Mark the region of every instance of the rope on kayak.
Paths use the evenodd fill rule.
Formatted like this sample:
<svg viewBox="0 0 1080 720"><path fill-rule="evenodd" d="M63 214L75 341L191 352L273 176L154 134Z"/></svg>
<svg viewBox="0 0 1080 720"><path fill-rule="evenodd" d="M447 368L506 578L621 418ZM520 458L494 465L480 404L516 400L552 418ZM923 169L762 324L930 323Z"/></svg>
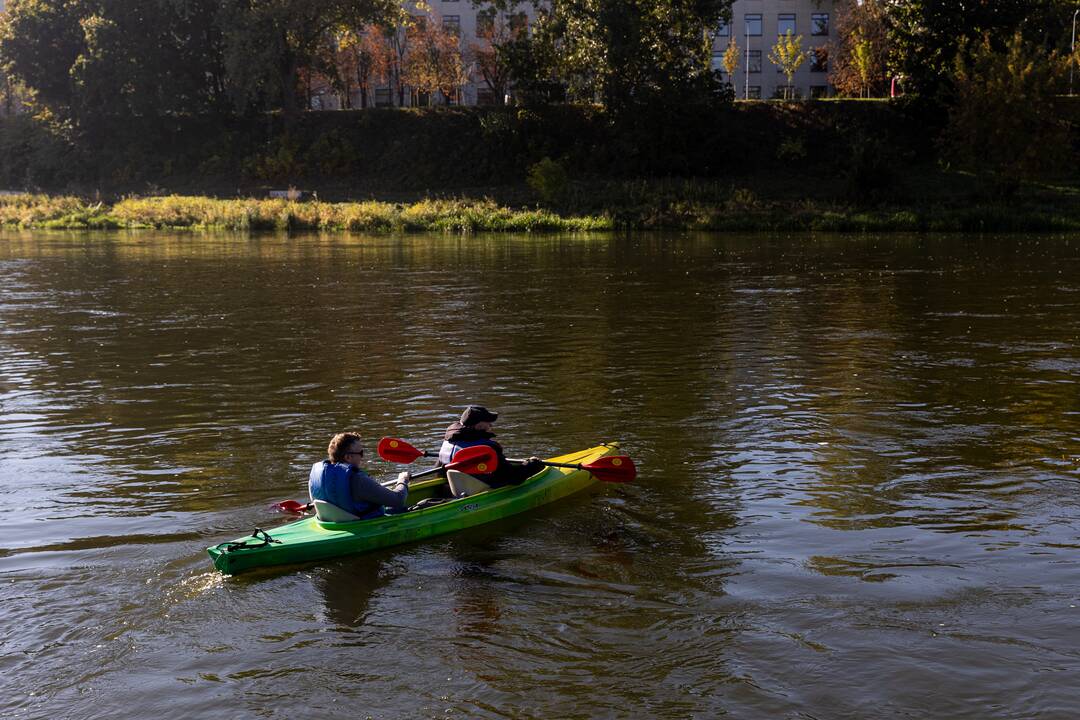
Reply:
<svg viewBox="0 0 1080 720"><path fill-rule="evenodd" d="M237 542L229 542L224 548L223 552L228 553L239 549L263 547L272 544L281 544L283 541L272 538L268 533L257 527L256 527L250 538L255 538L257 542L247 539Z"/></svg>

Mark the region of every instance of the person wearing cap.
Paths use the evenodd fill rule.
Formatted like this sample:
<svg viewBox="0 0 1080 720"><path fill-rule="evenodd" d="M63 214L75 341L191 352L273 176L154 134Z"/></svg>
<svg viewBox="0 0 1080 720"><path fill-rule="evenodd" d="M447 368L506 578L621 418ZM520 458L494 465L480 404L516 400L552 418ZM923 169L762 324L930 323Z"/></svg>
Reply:
<svg viewBox="0 0 1080 720"><path fill-rule="evenodd" d="M474 476L492 488L519 484L542 470L544 466L539 458L531 457L523 464L511 463L507 461L503 449L499 443L494 440L496 434L492 432L492 424L498 419L498 413L479 405L469 405L462 413L459 420L450 425L445 432L444 441L439 453L438 464L442 466L449 464L457 452L467 447L484 446L491 447L499 457L496 472Z"/></svg>
<svg viewBox="0 0 1080 720"><path fill-rule="evenodd" d="M383 486L366 473L360 466L364 459L365 451L359 434L351 431L335 434L328 446L328 458L313 465L309 478L309 494L316 507L316 512L322 517L323 512L320 503L329 503L335 517L326 519L334 520L339 516L342 520L374 518L389 512L399 512L405 509L411 475L408 471L398 474L397 482L392 488Z"/></svg>

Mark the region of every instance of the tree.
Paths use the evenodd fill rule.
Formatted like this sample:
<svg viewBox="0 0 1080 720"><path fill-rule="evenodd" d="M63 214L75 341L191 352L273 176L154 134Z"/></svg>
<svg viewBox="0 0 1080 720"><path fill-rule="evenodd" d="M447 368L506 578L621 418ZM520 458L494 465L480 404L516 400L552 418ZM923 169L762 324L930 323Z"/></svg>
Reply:
<svg viewBox="0 0 1080 720"><path fill-rule="evenodd" d="M377 27L371 26L350 27L344 26L335 29L333 39L325 48L326 58L320 63L325 69L315 74L315 83L328 88L337 94L340 108L352 108L354 91L358 91L359 95L360 107L368 107L372 83L374 63L374 52L378 51L372 43L372 37L377 38L380 33Z"/></svg>
<svg viewBox="0 0 1080 720"><path fill-rule="evenodd" d="M379 24L368 34L369 42L367 46L372 61L371 76L374 82L387 85L391 88L391 98L396 97L398 106L404 105L404 66L409 53L412 34L411 28L423 19L408 17L398 24Z"/></svg>
<svg viewBox="0 0 1080 720"><path fill-rule="evenodd" d="M433 93L439 91L447 105L456 94L459 87L467 81L458 34L440 24L435 18L416 23L410 30L410 48L403 65L403 76L405 83L422 92Z"/></svg>
<svg viewBox="0 0 1080 720"><path fill-rule="evenodd" d="M95 3L87 2L80 23L83 34L83 49L69 71L75 82L79 103L77 113L84 121L93 117L130 115L151 116L208 111L216 104L221 91L220 36L203 28L211 25L217 5L209 0L144 0L140 2L125 0L99 0Z"/></svg>
<svg viewBox="0 0 1080 720"><path fill-rule="evenodd" d="M491 46L496 72L504 70L506 82L516 100L526 105L541 105L566 99L568 83L562 61L560 40L553 31L550 9L544 6L537 6L539 15L531 33L525 14L517 11L517 0L490 0L489 14L501 7L512 21L507 20L502 31L495 25ZM480 72L485 72L481 65Z"/></svg>
<svg viewBox="0 0 1080 720"><path fill-rule="evenodd" d="M731 0L552 0L539 8L534 28L534 41L547 45L546 55L555 61L559 77L565 82L572 97L585 102L601 101L616 118L633 118L641 107L679 107L700 102L718 93L711 68L712 32L721 22L730 19Z"/></svg>
<svg viewBox="0 0 1080 720"><path fill-rule="evenodd" d="M728 83L734 86L733 80L736 72L739 66L741 52L735 40L732 38L725 49L722 58L722 64L728 79Z"/></svg>
<svg viewBox="0 0 1080 720"><path fill-rule="evenodd" d="M219 17L225 38L225 62L233 95L239 107L280 107L289 121L300 109L300 76L302 70L326 70L324 48L333 40L335 28L361 26L367 22L396 16L397 5L391 0L225 0Z"/></svg>
<svg viewBox="0 0 1080 720"><path fill-rule="evenodd" d="M473 63L491 92L494 102L499 105L503 104L517 73L517 66L520 62L520 43L528 41L527 23L506 18L493 7L489 7L477 12L477 40L469 45L468 58Z"/></svg>
<svg viewBox="0 0 1080 720"><path fill-rule="evenodd" d="M1026 42L1018 31L1011 38L1004 53L998 51L988 35L976 43L964 43L955 63L955 91L942 144L947 158L956 165L991 179L998 192L1011 193L1019 181L1059 167L1069 156L1068 127L1053 110L1053 97L1060 89L1064 66L1063 57Z"/></svg>
<svg viewBox="0 0 1080 720"><path fill-rule="evenodd" d="M47 106L66 115L75 103L75 89L70 70L86 46L80 23L81 7L76 3L59 0L12 0L4 15L0 16L0 59L9 77L20 79Z"/></svg>
<svg viewBox="0 0 1080 720"><path fill-rule="evenodd" d="M891 65L905 76L908 88L923 94L938 94L948 91L958 50L963 46L982 42L986 37L995 49L1002 52L1015 32L1020 32L1028 41L1047 49L1064 49L1070 42L1068 23L1076 6L1075 0L973 0L969 2L954 0L892 0L886 3L886 11Z"/></svg>
<svg viewBox="0 0 1080 720"><path fill-rule="evenodd" d="M10 74L24 84L40 103L59 115L84 120L111 115L162 115L206 111L217 106L222 94L222 68L220 62L220 35L215 32L213 20L217 5L211 0L147 0L138 3L125 0L13 0L0 25L0 55Z"/></svg>
<svg viewBox="0 0 1080 720"><path fill-rule="evenodd" d="M785 99L789 99L791 94L793 78L798 69L806 59L806 54L802 49L802 36L794 36L790 29L786 34L779 37L777 43L770 51L768 56L770 61L779 67L787 80L787 85L785 89Z"/></svg>
<svg viewBox="0 0 1080 720"><path fill-rule="evenodd" d="M883 0L865 0L861 3L851 2L837 5L837 41L833 44L830 54L830 80L840 94L864 97L884 95L888 88L888 43L886 20L886 10Z"/></svg>
<svg viewBox="0 0 1080 720"><path fill-rule="evenodd" d="M874 43L858 30L852 34L852 63L859 83L860 97L868 97L871 83L874 77Z"/></svg>
<svg viewBox="0 0 1080 720"><path fill-rule="evenodd" d="M17 93L16 85L9 75L4 65L0 64L0 116L12 114L15 108Z"/></svg>

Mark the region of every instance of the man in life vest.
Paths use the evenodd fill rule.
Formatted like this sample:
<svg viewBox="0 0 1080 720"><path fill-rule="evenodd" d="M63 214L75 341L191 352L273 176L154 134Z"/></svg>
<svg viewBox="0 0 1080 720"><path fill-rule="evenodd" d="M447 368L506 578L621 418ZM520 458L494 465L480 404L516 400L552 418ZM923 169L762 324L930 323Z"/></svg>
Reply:
<svg viewBox="0 0 1080 720"><path fill-rule="evenodd" d="M508 462L500 444L494 440L495 434L491 431L492 425L498 418L498 414L478 405L469 405L463 412L459 420L448 427L444 435L444 441L440 450L438 461L439 466L449 464L457 452L462 449L481 445L493 448L498 456L498 464L495 473L474 476L492 488L518 484L541 471L544 467L539 458L531 457L523 464Z"/></svg>
<svg viewBox="0 0 1080 720"><path fill-rule="evenodd" d="M367 519L384 515L387 509L400 510L405 509L411 473L401 472L393 489L380 484L360 468L365 452L360 436L354 432L344 432L333 436L328 447L328 459L314 464L309 477L309 491L312 501L320 501L328 503L358 519Z"/></svg>

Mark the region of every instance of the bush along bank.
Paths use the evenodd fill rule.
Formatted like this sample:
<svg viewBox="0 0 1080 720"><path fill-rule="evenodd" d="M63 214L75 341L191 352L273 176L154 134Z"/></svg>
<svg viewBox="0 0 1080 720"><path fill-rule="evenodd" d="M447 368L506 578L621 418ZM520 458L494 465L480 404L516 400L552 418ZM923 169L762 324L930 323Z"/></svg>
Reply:
<svg viewBox="0 0 1080 720"><path fill-rule="evenodd" d="M417 232L458 233L504 232L527 233L603 232L619 230L663 230L765 232L1080 232L1080 214L1049 206L1016 207L993 204L950 207L857 209L804 201L793 203L760 201L747 191L735 191L727 202L664 200L659 192L653 201L637 200L594 215L564 215L545 209L513 209L488 200L425 200L407 205L374 201L337 203L171 196L123 199L115 203L92 202L69 196L25 195L0 196L0 226L11 228L71 229L157 229L243 231L402 233Z"/></svg>

